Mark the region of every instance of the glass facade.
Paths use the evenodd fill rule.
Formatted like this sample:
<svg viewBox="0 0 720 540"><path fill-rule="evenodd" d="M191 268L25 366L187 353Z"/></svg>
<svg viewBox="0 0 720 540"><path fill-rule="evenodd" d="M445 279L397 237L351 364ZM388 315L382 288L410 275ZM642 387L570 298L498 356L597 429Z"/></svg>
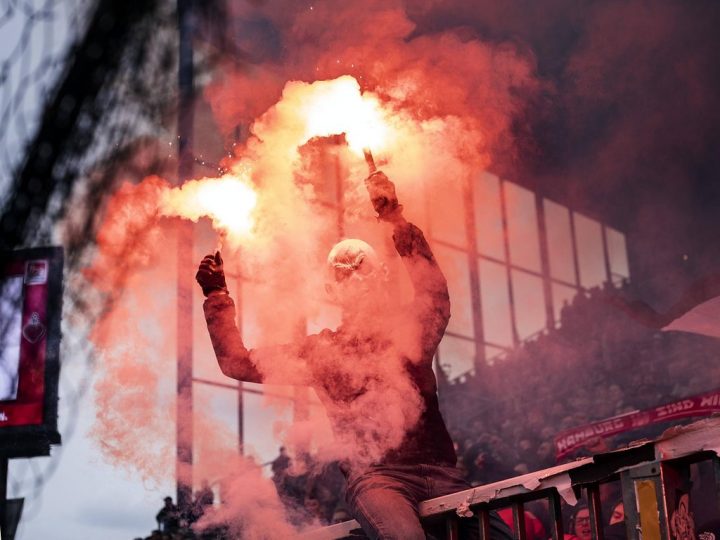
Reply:
<svg viewBox="0 0 720 540"><path fill-rule="evenodd" d="M476 263L468 265L468 273L460 272L457 263L450 264L443 254L448 240L445 235L438 237L432 228L429 235L441 265L451 280L477 279L477 289L456 283L451 284L452 318L459 316L461 321L445 339L475 341L475 347L440 346L439 362L451 380L473 371L477 365L467 360L468 350L475 350L476 362L493 363L507 349L550 326L559 324L563 304L570 301L580 290L599 286L609 280L616 284L630 277L624 234L552 200L542 197L523 187L485 172L471 180L472 206L465 222L472 224L474 243L462 242L462 236L452 242L455 262L465 259ZM474 324L466 323L466 305L480 307L471 311ZM460 291L477 291L477 298L459 298ZM481 335L474 335L473 328L482 330Z"/></svg>
<svg viewBox="0 0 720 540"><path fill-rule="evenodd" d="M629 278L629 269L624 236L621 232L516 184L485 172L466 182L443 184L441 194L426 188L424 215L416 220L423 229L448 280L452 306L452 316L445 336L438 350L437 364L449 380L456 380L475 371L479 364L496 362L506 350L559 322L562 307L581 290ZM196 310L196 387L209 384L223 385L222 402L226 407L233 392L235 412L227 417L231 431L243 439L246 450L266 464L276 456L286 428L293 421L323 416L324 412L313 392L306 389L247 384L239 385L221 374L217 368L200 310ZM321 211L318 215L335 234L328 245L340 238L358 236L367 240L381 252L392 254L392 243L375 224L344 219L342 183L336 179L343 172L338 158L330 152L322 158L326 175L324 186L316 186ZM259 284L238 278L237 285L240 324L247 346L261 343L255 316L256 305L263 296ZM301 323L309 334L340 324L339 308L323 300ZM410 293L409 283L400 264L390 264L391 276L398 277L399 287ZM284 340L290 339L296 329L276 329ZM197 399L207 399L199 388ZM197 246L199 257L206 251ZM426 204L430 201L444 204Z"/></svg>

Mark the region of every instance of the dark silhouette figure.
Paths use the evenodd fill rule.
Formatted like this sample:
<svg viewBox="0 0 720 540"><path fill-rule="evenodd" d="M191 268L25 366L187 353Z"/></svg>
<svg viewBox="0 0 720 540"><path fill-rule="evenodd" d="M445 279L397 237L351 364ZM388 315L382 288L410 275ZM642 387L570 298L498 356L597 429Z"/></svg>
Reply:
<svg viewBox="0 0 720 540"><path fill-rule="evenodd" d="M168 496L164 498L164 505L155 517L158 524L158 528L163 532L170 533L175 532L179 529L180 521L180 514L176 505L172 502L172 498Z"/></svg>

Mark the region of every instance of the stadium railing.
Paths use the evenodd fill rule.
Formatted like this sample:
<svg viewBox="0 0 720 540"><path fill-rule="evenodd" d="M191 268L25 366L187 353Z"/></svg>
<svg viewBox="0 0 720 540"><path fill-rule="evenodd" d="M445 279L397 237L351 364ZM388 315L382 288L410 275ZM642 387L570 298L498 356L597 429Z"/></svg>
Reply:
<svg viewBox="0 0 720 540"><path fill-rule="evenodd" d="M687 500L681 501L679 497L690 492L690 465L701 462L711 462L714 480L714 509L720 517L720 415L667 431L657 440L637 442L624 449L583 458L570 463L470 489L422 502L419 508L421 518L425 524L443 523L447 540L457 540L459 520L478 519L481 540L489 540L489 511L508 507L512 509L514 536L516 540L526 540L525 505L533 501L546 499L551 525L547 536L553 540L562 540L564 536L561 501L573 507L583 496L588 504L592 538L603 540L603 529L607 522L607 516L602 517L600 494L602 484L620 481L625 512L625 527L627 538L673 540L672 517ZM358 522L353 520L307 532L301 537L306 540L338 540L364 537Z"/></svg>

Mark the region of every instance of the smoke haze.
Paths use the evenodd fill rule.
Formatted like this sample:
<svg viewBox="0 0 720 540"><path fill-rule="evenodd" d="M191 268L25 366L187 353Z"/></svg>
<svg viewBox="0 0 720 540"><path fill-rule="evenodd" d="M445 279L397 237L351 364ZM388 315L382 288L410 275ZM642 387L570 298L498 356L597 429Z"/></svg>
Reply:
<svg viewBox="0 0 720 540"><path fill-rule="evenodd" d="M707 211L688 221L688 210L708 193L717 201L718 189L703 182L717 176L718 68L707 53L694 54L717 25L717 14L704 19L702 7L689 8L665 1L658 4L549 1L541 4L373 1L364 2L244 3L231 6L226 47L246 53L241 65L229 54L221 59L203 93L221 131L229 140L239 125L249 127L249 135L222 164L255 191L258 203L246 212L252 216L253 230L224 248L227 272L257 280L253 291L260 345L291 341L298 336L298 323L315 318L324 308L325 255L338 237L337 220L322 208L324 194L317 180L323 176L314 145L327 144L346 181L344 231L372 243L398 280L398 259L387 242L390 231L375 222L362 180L366 171L364 161L342 141L310 141L302 117L302 101L328 81L348 75L377 102L391 134L386 144L374 150L381 167L395 183L408 218L425 228L434 220L421 203L427 197L437 209L462 205L463 182L485 170L540 186L557 199L593 214L606 215L637 240L647 241L634 260L649 296L658 303L673 301L668 285L679 285L710 268L718 248L704 250L706 237L695 238L692 232L716 221ZM105 208L96 257L87 274L98 293L123 297L97 325L92 340L103 356L95 390L99 414L94 434L110 462L139 470L148 480L172 474L174 414L175 275L196 269L175 269L175 246L170 214L196 220L208 212L166 209L162 202L173 189L169 182L152 177L137 185L123 184ZM210 421L201 429L207 457L215 446L227 453L208 460L232 465L238 487L227 487L229 506L209 521L241 516L262 516L262 521L278 523L278 537L288 536L277 497L255 468L233 455L231 437ZM401 340L375 375L388 384L343 414L368 417L368 411L389 411L386 433L371 433L373 458L396 445L417 420L417 393L403 383L398 351L411 346ZM271 383L303 382L302 368L272 359L264 369ZM302 445L309 432L325 430L325 419L280 426L290 444ZM324 460L338 459L363 446L356 437L327 444L319 453ZM683 244L694 250L690 268L678 260ZM228 470L210 468L199 473L214 478L228 475ZM347 376L367 376L367 368L359 362ZM455 269L443 266L449 282L455 282ZM258 531L247 537L274 537ZM253 523L244 521L243 530L253 530ZM659 260L667 263L654 273Z"/></svg>

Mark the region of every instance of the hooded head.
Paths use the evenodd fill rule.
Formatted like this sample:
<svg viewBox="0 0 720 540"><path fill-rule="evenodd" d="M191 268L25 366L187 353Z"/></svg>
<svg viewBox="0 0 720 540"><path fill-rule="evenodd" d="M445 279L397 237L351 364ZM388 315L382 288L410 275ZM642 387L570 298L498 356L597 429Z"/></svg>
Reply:
<svg viewBox="0 0 720 540"><path fill-rule="evenodd" d="M342 309L345 316L358 314L366 310L382 306L387 300L387 285L388 279L387 270L375 251L370 245L360 239L345 239L336 244L329 253L327 259L327 272L326 289L332 300L338 303Z"/></svg>

